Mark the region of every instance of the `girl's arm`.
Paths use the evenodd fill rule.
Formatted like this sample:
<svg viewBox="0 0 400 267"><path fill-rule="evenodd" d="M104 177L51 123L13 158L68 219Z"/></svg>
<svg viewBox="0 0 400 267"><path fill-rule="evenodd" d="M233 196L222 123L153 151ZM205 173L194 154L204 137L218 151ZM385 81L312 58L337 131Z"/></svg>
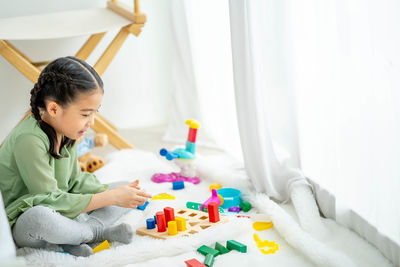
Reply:
<svg viewBox="0 0 400 267"><path fill-rule="evenodd" d="M137 186L139 181L135 181L131 183L118 186L116 188L99 193L93 195L91 200L88 206L83 212L88 212L96 209L101 208L106 206L115 205L122 207L131 208L137 208L138 205L142 205L146 202L147 198L151 198L151 196L143 190L140 190Z"/></svg>

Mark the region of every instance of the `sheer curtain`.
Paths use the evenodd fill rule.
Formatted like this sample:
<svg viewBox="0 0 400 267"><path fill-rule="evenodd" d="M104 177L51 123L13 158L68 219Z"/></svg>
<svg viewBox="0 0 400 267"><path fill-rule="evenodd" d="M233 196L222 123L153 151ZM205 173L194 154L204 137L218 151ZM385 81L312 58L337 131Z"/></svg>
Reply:
<svg viewBox="0 0 400 267"><path fill-rule="evenodd" d="M240 142L237 127L233 85L232 61L230 37L229 10L227 1L187 1L173 0L171 2L173 41L172 59L173 87L173 95L172 104L169 110L169 116L168 127L163 139L180 143L186 140L187 133L184 122L189 118L197 119L201 124L197 141L201 145L219 148L229 152L233 156L240 160L241 156Z"/></svg>
<svg viewBox="0 0 400 267"><path fill-rule="evenodd" d="M398 161L400 157L400 89L400 2L387 0L383 1L363 1L359 0L347 1L286 1L288 43L291 59L291 82L296 92L300 151L302 170L318 186L317 195L323 212L332 216L338 221L359 233L373 243L390 259L396 264L400 264L400 210L399 206L400 172ZM323 189L334 197L329 199Z"/></svg>
<svg viewBox="0 0 400 267"><path fill-rule="evenodd" d="M292 180L301 181L302 173L311 178L320 207L325 214L359 233L381 250L386 257L399 265L400 221L399 194L400 184L398 159L400 155L399 123L400 105L399 91L400 35L400 3L393 1L320 1L316 0L294 1L231 1L231 24L239 126L246 167L256 185L270 196L278 200L286 200L291 191L286 189Z"/></svg>

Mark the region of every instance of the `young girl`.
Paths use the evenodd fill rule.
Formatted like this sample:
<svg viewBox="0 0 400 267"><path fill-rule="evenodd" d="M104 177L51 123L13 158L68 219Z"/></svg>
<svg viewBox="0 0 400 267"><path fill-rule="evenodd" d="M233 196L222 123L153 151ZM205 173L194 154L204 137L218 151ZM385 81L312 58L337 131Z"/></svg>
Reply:
<svg viewBox="0 0 400 267"><path fill-rule="evenodd" d="M76 256L87 256L93 254L92 248L87 244L92 242L113 241L129 243L132 237L132 230L128 224L111 225L129 210L143 204L151 196L137 187L138 181L117 186L111 189L99 182L95 175L81 172L78 162L75 140L84 134L94 124L94 115L100 107L103 95L103 82L94 69L85 62L74 57L64 57L53 61L42 71L38 80L31 92L30 103L32 114L16 126L5 140L0 149L0 187L15 242L20 247L42 248L52 244L61 244L64 250ZM83 213L89 214L77 217Z"/></svg>

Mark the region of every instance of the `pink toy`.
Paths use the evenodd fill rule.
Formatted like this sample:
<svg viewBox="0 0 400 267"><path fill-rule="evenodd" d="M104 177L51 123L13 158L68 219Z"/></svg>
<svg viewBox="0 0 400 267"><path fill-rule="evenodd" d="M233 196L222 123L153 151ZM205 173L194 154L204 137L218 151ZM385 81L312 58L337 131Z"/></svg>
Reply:
<svg viewBox="0 0 400 267"><path fill-rule="evenodd" d="M190 182L194 184L198 184L200 181L201 180L197 177L187 177L180 175L182 174L171 172L173 173L166 174L158 173L153 175L151 179L152 181L157 183L170 182L174 182L181 181Z"/></svg>
<svg viewBox="0 0 400 267"><path fill-rule="evenodd" d="M222 198L217 194L217 190L216 189L212 189L212 196L201 205L200 208L201 211L205 211L203 209L203 207L207 207L209 203L214 202L218 204L219 207L223 202L223 200L221 201Z"/></svg>

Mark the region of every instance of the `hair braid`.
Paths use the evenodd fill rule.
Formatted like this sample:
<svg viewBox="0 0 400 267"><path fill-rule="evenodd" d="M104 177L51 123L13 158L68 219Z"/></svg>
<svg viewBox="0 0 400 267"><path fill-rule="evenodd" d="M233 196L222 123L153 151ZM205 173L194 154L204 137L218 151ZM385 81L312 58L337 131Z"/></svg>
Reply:
<svg viewBox="0 0 400 267"><path fill-rule="evenodd" d="M36 101L41 98L37 96L40 94L40 88L39 83L35 83L35 84L32 90L31 88L30 95L31 95L30 102L31 111L35 119L40 122L42 119L40 113L38 102Z"/></svg>

